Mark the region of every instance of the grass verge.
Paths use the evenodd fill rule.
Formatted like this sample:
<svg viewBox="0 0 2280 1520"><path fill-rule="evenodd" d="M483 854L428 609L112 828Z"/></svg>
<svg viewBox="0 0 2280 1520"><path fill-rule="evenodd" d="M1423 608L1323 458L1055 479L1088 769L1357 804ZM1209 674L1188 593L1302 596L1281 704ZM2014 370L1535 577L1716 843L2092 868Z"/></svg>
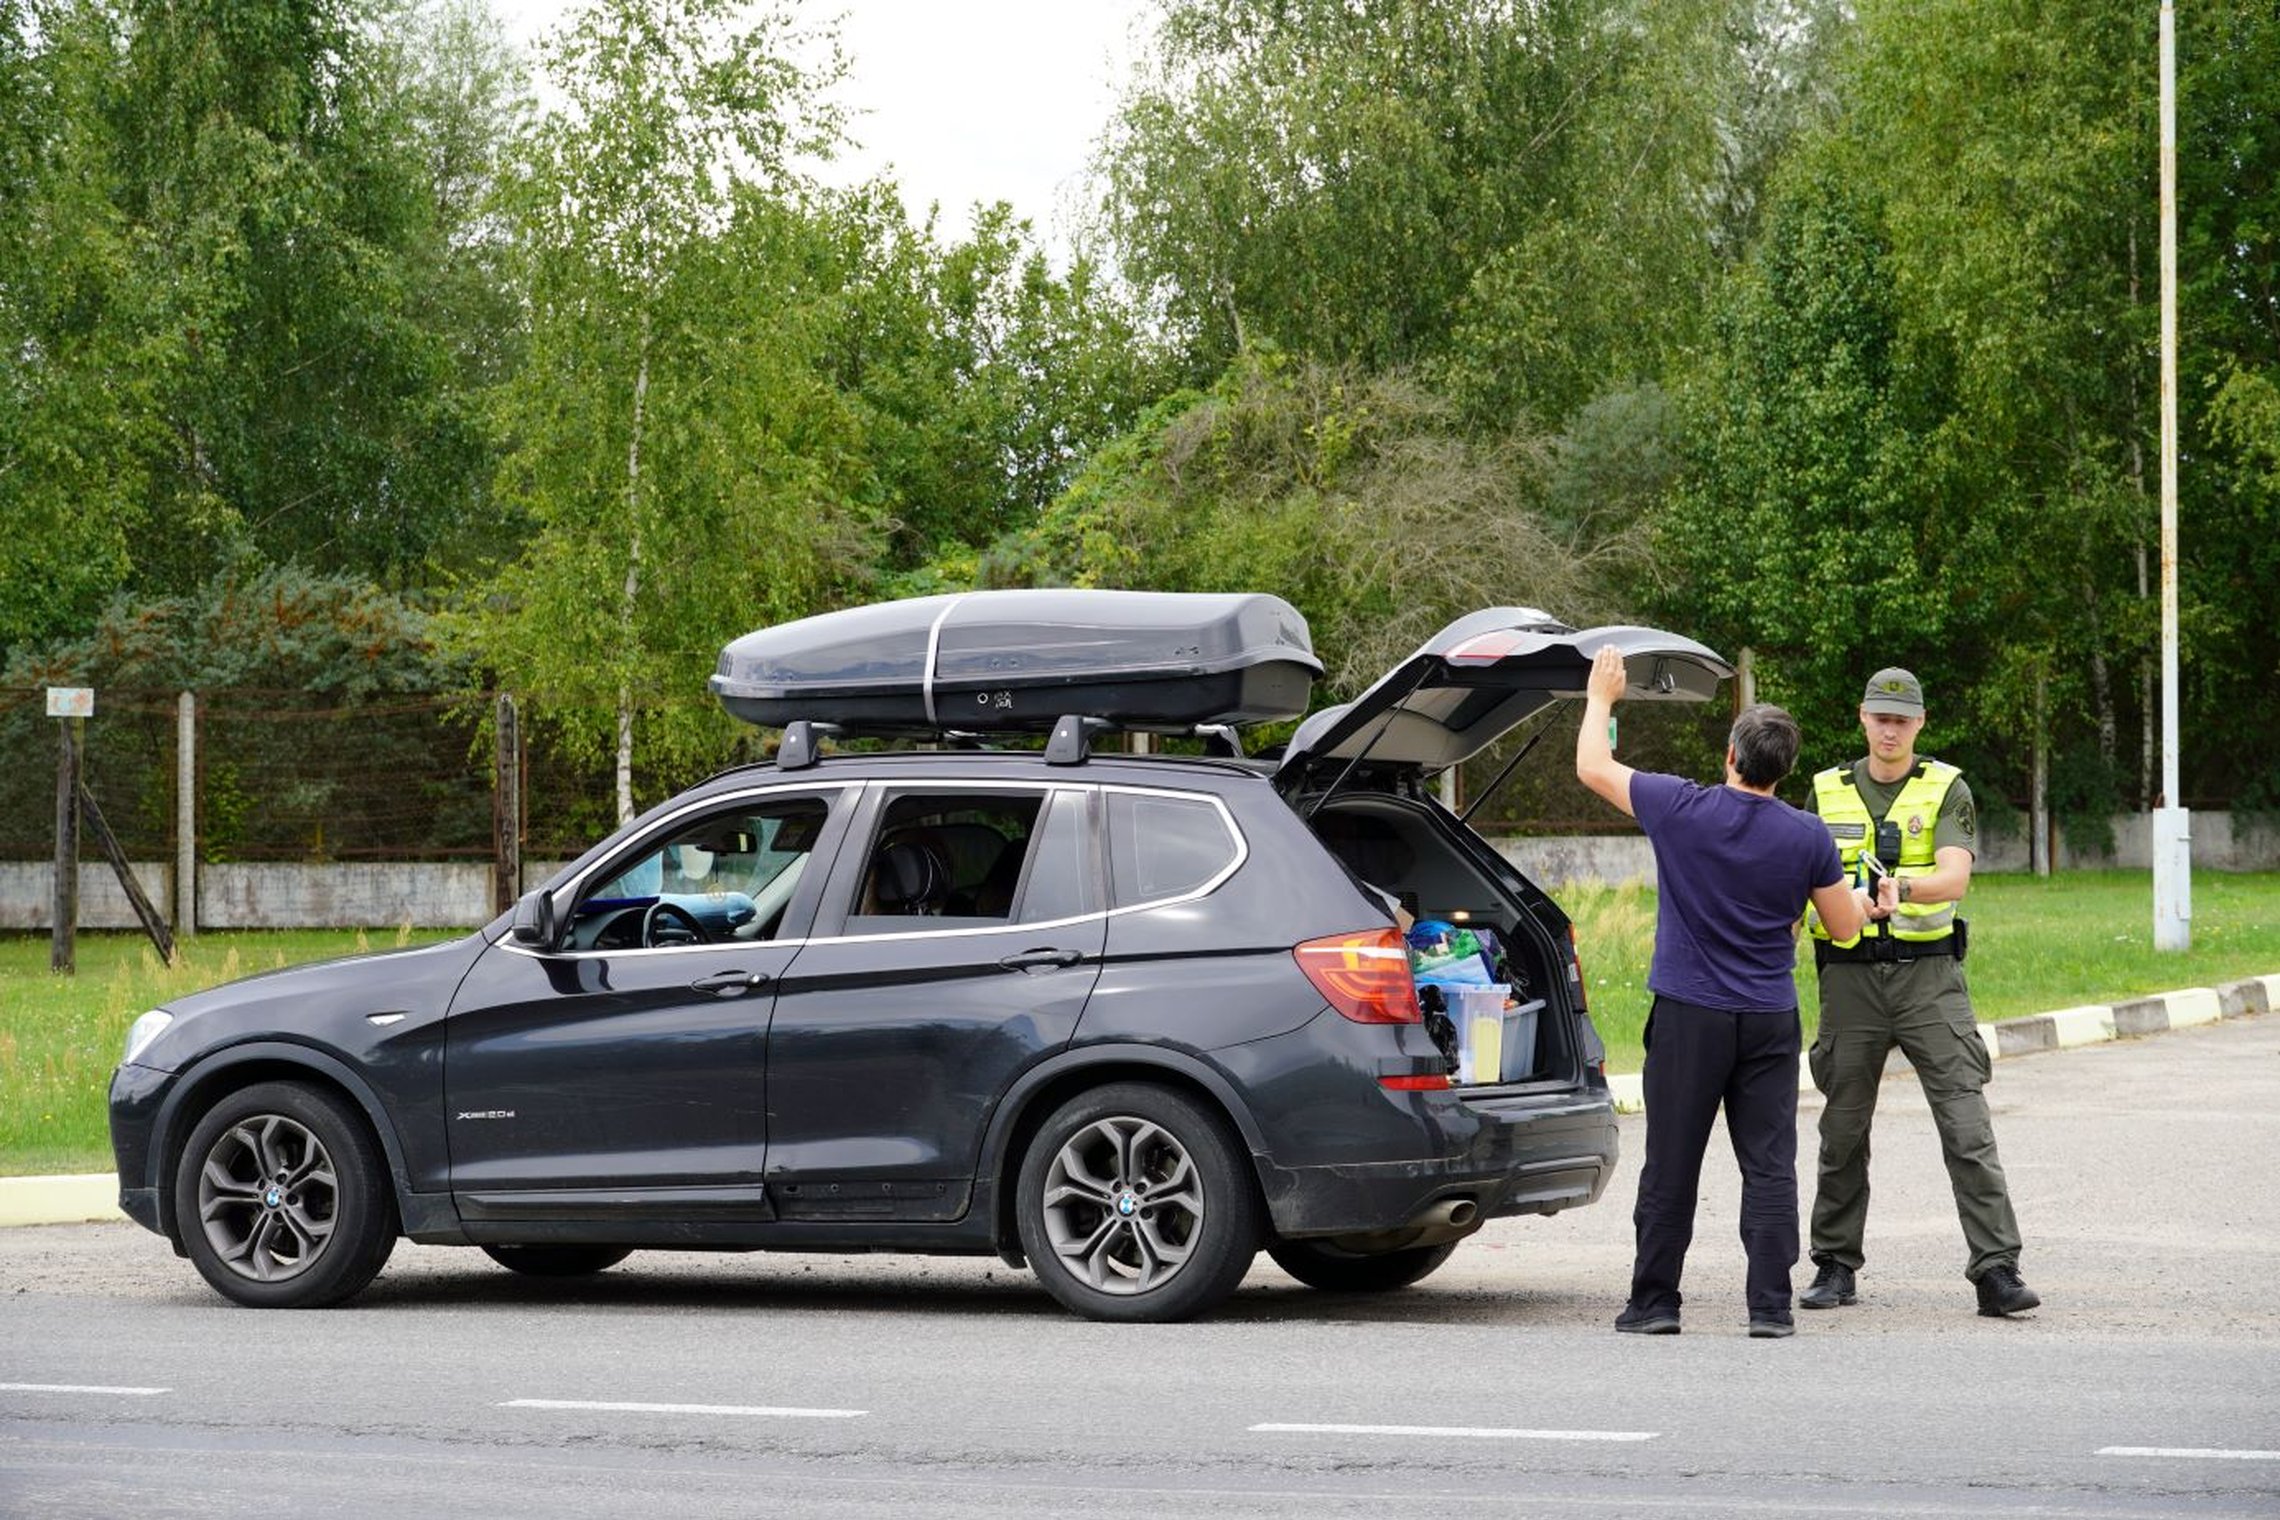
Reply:
<svg viewBox="0 0 2280 1520"><path fill-rule="evenodd" d="M139 935L90 932L79 937L76 977L51 976L46 935L0 935L0 1175L104 1171L111 1166L105 1109L108 1081L129 1024L142 1011L185 993L276 966L452 937L455 931L286 931L207 934L188 942L177 966L164 967ZM2070 873L2048 879L1996 875L1975 881L1967 906L1974 941L1968 972L1979 1017L1993 1020L2280 972L2280 873L2195 877L2191 950L2163 955L2151 947L2151 884L2145 872ZM1635 1073L1643 1060L1640 1038L1650 999L1645 986L1653 935L1656 894L1633 886L1566 888L1558 896L1575 920L1592 1016L1609 1050L1609 1070ZM1809 954L1801 954L1798 987L1808 1040L1818 1022Z"/></svg>
<svg viewBox="0 0 2280 1520"><path fill-rule="evenodd" d="M1972 933L1967 975L1979 1019L1996 1021L2086 1004L2104 1004L2159 991L2211 986L2248 976L2280 973L2280 873L2196 874L2192 884L2192 945L2184 953L2153 950L2151 874L2143 871L2067 872L2048 878L1996 874L1975 878L1964 908ZM1646 984L1657 894L1635 885L1565 889L1558 898L1574 919L1592 1016L1609 1050L1609 1070L1636 1073L1644 1057L1640 1039L1651 999ZM1796 981L1808 1044L1817 1026L1817 992L1809 950L1801 949Z"/></svg>
<svg viewBox="0 0 2280 1520"><path fill-rule="evenodd" d="M120 1057L127 1028L141 1012L181 995L252 973L301 962L453 937L455 931L382 931L279 931L208 933L182 943L175 966L162 965L148 941L137 933L83 932L76 941L76 974L62 977L49 971L50 941L46 933L0 935L0 1176L108 1171L112 1167L106 1112L109 1077Z"/></svg>

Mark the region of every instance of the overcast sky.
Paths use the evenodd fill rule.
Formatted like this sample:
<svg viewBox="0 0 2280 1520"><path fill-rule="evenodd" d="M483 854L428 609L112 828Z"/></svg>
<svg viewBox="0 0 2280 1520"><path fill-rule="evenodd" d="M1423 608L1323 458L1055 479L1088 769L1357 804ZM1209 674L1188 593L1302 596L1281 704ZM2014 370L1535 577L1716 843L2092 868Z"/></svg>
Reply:
<svg viewBox="0 0 2280 1520"><path fill-rule="evenodd" d="M847 184L891 169L914 219L934 200L942 204L942 231L955 236L969 228L968 209L974 201L1008 200L1057 252L1067 250L1070 193L1127 73L1132 51L1131 31L1145 0L802 0L801 12L819 20L841 13L840 34L852 66L840 100L854 114L850 132L863 146L826 171L827 177ZM574 0L490 0L513 39L526 46L574 6Z"/></svg>

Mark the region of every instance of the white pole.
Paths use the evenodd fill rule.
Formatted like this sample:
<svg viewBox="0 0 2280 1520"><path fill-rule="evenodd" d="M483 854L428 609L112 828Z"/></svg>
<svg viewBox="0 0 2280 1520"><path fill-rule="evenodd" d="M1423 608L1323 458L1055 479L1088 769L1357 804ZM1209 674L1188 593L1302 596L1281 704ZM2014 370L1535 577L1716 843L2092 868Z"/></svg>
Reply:
<svg viewBox="0 0 2280 1520"><path fill-rule="evenodd" d="M2190 823L2180 798L2178 710L2177 475L2175 64L2174 14L2170 0L2163 0L2159 14L2160 134L2161 388L2161 558L2162 790L2152 823L2152 859L2154 879L2153 939L2157 950L2181 951L2190 947Z"/></svg>
<svg viewBox="0 0 2280 1520"><path fill-rule="evenodd" d="M177 755L176 892L174 935L178 944L197 934L196 799L196 698L190 691L178 693L177 714Z"/></svg>

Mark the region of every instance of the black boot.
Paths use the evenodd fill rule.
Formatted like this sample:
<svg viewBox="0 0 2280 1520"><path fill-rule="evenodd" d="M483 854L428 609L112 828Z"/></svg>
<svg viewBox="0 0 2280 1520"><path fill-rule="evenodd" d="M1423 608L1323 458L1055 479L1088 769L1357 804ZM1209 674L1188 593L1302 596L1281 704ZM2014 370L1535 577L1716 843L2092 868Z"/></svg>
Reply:
<svg viewBox="0 0 2280 1520"><path fill-rule="evenodd" d="M1855 1276L1852 1270L1833 1260L1821 1262L1814 1282L1799 1296L1798 1303L1805 1309L1818 1310L1850 1305L1856 1302Z"/></svg>
<svg viewBox="0 0 2280 1520"><path fill-rule="evenodd" d="M2002 1317L2034 1309L2042 1303L2039 1296L2024 1283L2016 1267L2008 1263L1998 1263L1985 1271L1976 1282L1979 1315L1987 1317Z"/></svg>

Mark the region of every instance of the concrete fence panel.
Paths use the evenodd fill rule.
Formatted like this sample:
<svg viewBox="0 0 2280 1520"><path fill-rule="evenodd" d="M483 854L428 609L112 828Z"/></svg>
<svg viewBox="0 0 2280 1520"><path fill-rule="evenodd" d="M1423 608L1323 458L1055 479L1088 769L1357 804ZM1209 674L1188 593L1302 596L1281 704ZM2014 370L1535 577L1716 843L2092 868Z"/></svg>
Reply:
<svg viewBox="0 0 2280 1520"><path fill-rule="evenodd" d="M198 867L198 927L207 929L306 928L474 927L491 920L494 864L476 860L451 863L224 863ZM1586 882L1657 885L1652 851L1644 837L1635 832L1594 836L1501 836L1490 841L1506 859L1548 891ZM2280 832L2267 817L2210 811L2191 815L2194 869L2221 872L2280 870ZM45 930L52 910L51 865L44 861L0 861L0 930ZM79 923L90 929L132 929L138 925L132 909L108 867L99 860L81 863ZM2058 851L2060 869L2150 869L2149 826L2142 814L2116 818L2113 855ZM1978 868L1991 874L2027 870L2026 844L2016 834L1985 835ZM138 862L132 867L147 896L159 903L176 903L173 871L163 862ZM522 879L536 885L560 866L559 860L525 860Z"/></svg>

